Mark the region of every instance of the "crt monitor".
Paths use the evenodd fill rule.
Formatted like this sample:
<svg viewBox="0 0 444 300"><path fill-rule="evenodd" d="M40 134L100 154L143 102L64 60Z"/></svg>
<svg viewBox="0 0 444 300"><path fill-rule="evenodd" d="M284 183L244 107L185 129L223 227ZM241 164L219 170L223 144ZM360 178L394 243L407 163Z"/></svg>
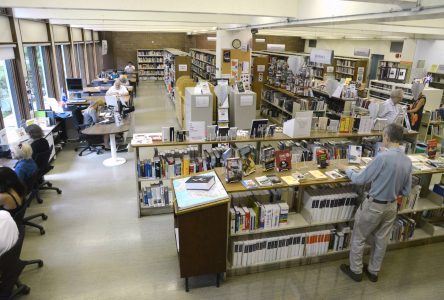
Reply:
<svg viewBox="0 0 444 300"><path fill-rule="evenodd" d="M83 90L82 78L68 78L66 79L67 87L68 91L76 91Z"/></svg>

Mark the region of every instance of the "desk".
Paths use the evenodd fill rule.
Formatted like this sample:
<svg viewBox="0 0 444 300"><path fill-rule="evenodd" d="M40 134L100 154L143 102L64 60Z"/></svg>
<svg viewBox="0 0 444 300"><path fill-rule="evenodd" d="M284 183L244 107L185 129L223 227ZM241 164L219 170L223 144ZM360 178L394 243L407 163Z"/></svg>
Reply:
<svg viewBox="0 0 444 300"><path fill-rule="evenodd" d="M82 133L86 135L110 135L111 158L109 158L103 161L104 165L109 167L113 166L117 166L126 163L126 158L117 157L117 151L115 137L116 134L125 132L129 131L131 122L132 115L131 114L123 120L123 124L117 127L115 123L107 124L100 124L98 123L94 125L83 130Z"/></svg>
<svg viewBox="0 0 444 300"><path fill-rule="evenodd" d="M88 96L83 100L75 100L72 102L71 103L68 99L67 105L78 106L89 106L90 103L93 102L100 100L103 100L104 103L106 103L105 98L105 96ZM118 98L125 100L123 101L131 106L131 97L129 96L122 96Z"/></svg>
<svg viewBox="0 0 444 300"><path fill-rule="evenodd" d="M88 93L91 94L105 92L111 87L109 86L99 86L97 87L85 87L83 90L84 93ZM127 89L130 95L133 91L133 87L131 86L126 86Z"/></svg>

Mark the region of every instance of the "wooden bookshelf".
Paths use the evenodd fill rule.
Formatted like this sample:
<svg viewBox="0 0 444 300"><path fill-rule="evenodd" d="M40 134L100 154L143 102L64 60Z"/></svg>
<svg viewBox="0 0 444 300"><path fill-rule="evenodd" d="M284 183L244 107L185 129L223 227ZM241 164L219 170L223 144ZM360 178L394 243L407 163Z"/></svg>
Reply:
<svg viewBox="0 0 444 300"><path fill-rule="evenodd" d="M191 77L196 81L202 80L206 80L213 83L215 82L216 66L216 55L215 51L210 50L198 49L190 49L191 63Z"/></svg>
<svg viewBox="0 0 444 300"><path fill-rule="evenodd" d="M137 49L137 62L138 76L139 80L163 80L164 76L164 58L163 49Z"/></svg>
<svg viewBox="0 0 444 300"><path fill-rule="evenodd" d="M169 48L164 48L164 66L165 64L164 73L164 80L166 88L168 95L173 102L176 103L175 94L176 80L182 76L191 76L191 58L188 53L182 51L177 49Z"/></svg>
<svg viewBox="0 0 444 300"><path fill-rule="evenodd" d="M356 81L365 82L366 80L367 71L368 59L355 58L349 57L342 57L338 56L334 58L335 75L335 79L339 80L347 78L351 78L352 81Z"/></svg>

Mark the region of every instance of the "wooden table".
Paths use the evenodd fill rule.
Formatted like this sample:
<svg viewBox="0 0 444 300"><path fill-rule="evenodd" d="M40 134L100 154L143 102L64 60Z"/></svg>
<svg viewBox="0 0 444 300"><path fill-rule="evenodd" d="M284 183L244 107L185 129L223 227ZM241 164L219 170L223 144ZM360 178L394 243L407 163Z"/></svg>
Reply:
<svg viewBox="0 0 444 300"><path fill-rule="evenodd" d="M91 94L105 92L111 87L109 86L99 86L97 87L85 87L83 90L84 93L88 93ZM131 86L125 86L130 94L133 92L133 87Z"/></svg>
<svg viewBox="0 0 444 300"><path fill-rule="evenodd" d="M125 132L129 131L132 117L131 114L124 119L123 118L122 123L119 127L115 123L107 124L102 124L98 123L81 131L86 135L109 135L110 137L111 157L103 161L104 165L109 167L113 166L117 166L126 163L126 158L117 157L117 151L115 137L116 134Z"/></svg>

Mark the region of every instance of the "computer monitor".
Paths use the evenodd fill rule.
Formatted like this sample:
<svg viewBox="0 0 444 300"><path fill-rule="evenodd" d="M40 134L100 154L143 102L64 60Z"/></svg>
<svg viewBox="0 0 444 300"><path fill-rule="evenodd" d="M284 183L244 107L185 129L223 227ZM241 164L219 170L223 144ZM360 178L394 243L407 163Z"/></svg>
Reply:
<svg viewBox="0 0 444 300"><path fill-rule="evenodd" d="M67 87L68 91L76 91L83 90L83 86L82 79L80 78L68 78L66 79Z"/></svg>

